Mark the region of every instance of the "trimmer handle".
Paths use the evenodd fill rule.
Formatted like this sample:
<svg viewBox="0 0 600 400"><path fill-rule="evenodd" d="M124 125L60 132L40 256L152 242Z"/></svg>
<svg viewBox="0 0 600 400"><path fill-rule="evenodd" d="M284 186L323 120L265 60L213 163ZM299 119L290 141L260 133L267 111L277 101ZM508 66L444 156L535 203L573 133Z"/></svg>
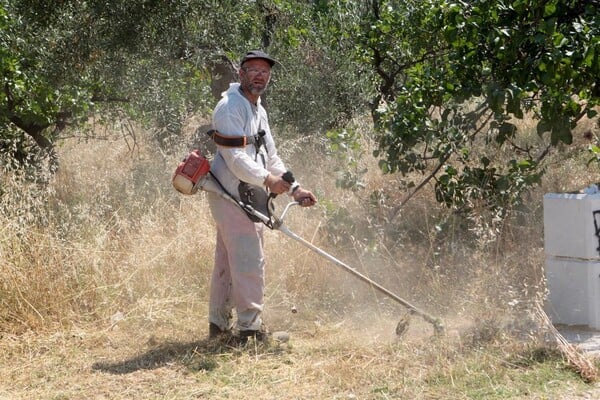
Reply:
<svg viewBox="0 0 600 400"><path fill-rule="evenodd" d="M291 184L295 183L295 179L291 171L287 171L282 175L282 179L287 182ZM270 199L273 199L278 196L274 193L270 193L269 196Z"/></svg>
<svg viewBox="0 0 600 400"><path fill-rule="evenodd" d="M295 182L295 179L291 171L287 171L282 175L282 179L291 184Z"/></svg>

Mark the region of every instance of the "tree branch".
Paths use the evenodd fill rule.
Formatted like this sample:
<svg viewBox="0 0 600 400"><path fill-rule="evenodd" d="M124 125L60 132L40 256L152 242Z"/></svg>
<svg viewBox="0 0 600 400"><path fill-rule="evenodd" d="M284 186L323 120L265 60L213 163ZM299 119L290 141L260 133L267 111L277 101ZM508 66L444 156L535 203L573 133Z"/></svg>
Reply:
<svg viewBox="0 0 600 400"><path fill-rule="evenodd" d="M424 179L407 195L403 198L399 204L392 209L391 216L391 221L396 219L400 211L406 203L410 200L426 185L432 180L441 169L449 158L450 158L450 154L448 154L441 159L439 163L433 171Z"/></svg>

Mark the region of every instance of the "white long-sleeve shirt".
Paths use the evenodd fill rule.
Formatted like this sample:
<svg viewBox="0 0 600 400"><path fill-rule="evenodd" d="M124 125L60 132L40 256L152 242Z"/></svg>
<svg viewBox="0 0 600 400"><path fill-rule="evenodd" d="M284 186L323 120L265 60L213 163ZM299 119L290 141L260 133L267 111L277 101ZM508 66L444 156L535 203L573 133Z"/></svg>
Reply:
<svg viewBox="0 0 600 400"><path fill-rule="evenodd" d="M258 186L262 186L268 174L281 175L286 171L284 164L277 154L277 150L269 126L266 111L259 101L256 106L252 104L242 94L239 83L232 83L214 109L212 125L222 136L238 137L243 136L255 136L261 128L265 133L263 138L265 145L261 147L260 154L257 155L255 145L251 143L243 147L229 147L217 145L217 151L211 166L211 171L217 178L229 193L239 199L238 188L239 182L243 181Z"/></svg>

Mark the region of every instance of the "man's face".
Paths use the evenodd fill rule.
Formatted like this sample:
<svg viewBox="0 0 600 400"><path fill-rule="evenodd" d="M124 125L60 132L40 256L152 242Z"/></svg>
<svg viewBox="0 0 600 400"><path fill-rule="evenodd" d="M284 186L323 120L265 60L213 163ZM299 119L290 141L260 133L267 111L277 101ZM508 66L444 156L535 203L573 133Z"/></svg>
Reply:
<svg viewBox="0 0 600 400"><path fill-rule="evenodd" d="M239 73L240 75L240 82L243 89L255 96L259 96L263 94L267 87L270 79L271 66L268 62L262 59L253 59L244 63Z"/></svg>

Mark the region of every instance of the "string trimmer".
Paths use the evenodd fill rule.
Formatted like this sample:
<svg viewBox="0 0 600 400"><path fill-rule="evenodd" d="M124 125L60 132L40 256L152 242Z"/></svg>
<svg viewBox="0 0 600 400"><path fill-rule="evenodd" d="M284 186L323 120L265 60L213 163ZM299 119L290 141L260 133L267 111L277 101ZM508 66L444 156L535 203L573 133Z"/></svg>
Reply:
<svg viewBox="0 0 600 400"><path fill-rule="evenodd" d="M288 203L279 217L259 211L250 205L237 200L226 191L212 174L210 172L195 185L200 189L214 193L225 199L234 203L247 213L251 214L257 218L270 228L279 231L298 242L312 251L330 261L403 306L409 310L410 314L416 314L433 325L434 333L439 336L444 333L444 327L441 320L420 309L374 281L338 259L299 236L290 230L284 223L284 219L291 207L300 204L295 201ZM396 328L396 333L401 336L408 327L408 321L404 320L399 322ZM286 180L293 182L293 178L289 172ZM269 205L266 209L270 210L273 208ZM269 200L272 200L275 196L271 196Z"/></svg>

